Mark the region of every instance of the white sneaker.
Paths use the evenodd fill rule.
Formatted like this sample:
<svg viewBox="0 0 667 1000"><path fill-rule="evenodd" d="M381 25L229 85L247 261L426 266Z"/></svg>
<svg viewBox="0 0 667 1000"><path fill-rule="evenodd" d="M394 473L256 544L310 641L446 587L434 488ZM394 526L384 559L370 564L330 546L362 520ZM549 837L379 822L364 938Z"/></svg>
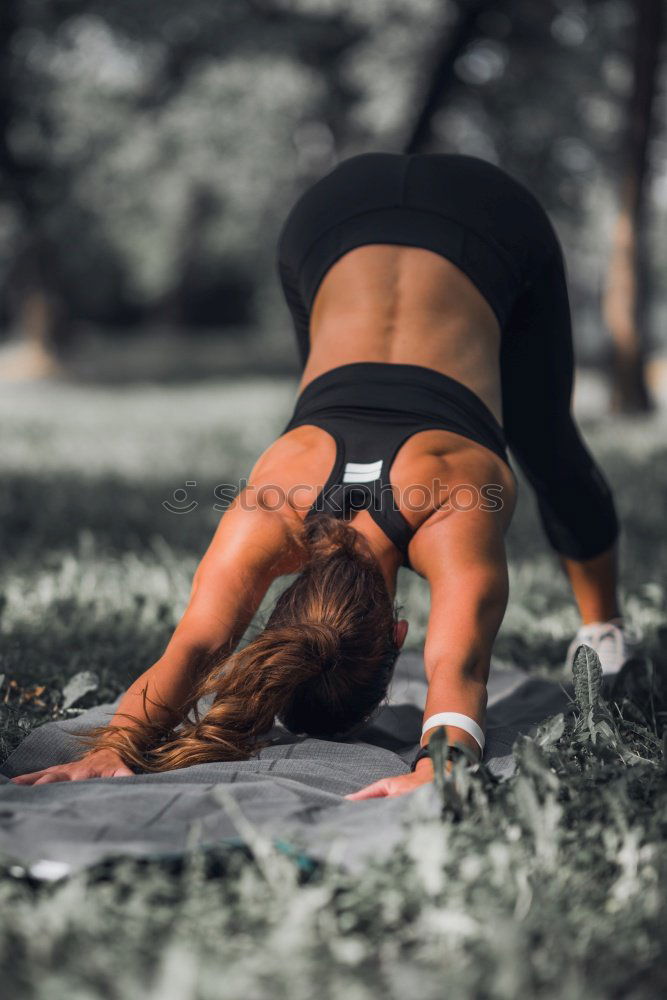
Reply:
<svg viewBox="0 0 667 1000"><path fill-rule="evenodd" d="M617 619L604 622L594 622L581 626L569 645L566 656L566 667L569 673L572 672L575 654L579 645L585 644L593 648L600 658L603 673L605 676L617 674L625 663L638 654L640 636L631 626L621 623Z"/></svg>

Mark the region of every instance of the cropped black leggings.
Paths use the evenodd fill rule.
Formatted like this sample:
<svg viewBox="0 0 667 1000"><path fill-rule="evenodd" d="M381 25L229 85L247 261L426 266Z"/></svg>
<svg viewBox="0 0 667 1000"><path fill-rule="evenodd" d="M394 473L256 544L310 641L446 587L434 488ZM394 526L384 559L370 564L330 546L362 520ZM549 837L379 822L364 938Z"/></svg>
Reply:
<svg viewBox="0 0 667 1000"><path fill-rule="evenodd" d="M553 549L569 558L581 560L591 558L607 550L619 536L619 525L610 487L583 440L571 413L571 401L574 364L570 312L562 253L559 248L551 255L542 272L515 303L501 338L500 365L505 435L512 454L534 491L544 531Z"/></svg>
<svg viewBox="0 0 667 1000"><path fill-rule="evenodd" d="M376 242L428 248L453 262L471 279L494 311L502 330L500 356L504 436L513 456L535 492L542 525L552 548L563 555L583 561L607 550L618 537L619 527L610 487L583 440L571 413L574 357L569 299L562 248L546 212L529 189L498 167L476 157L453 154L404 154L373 152L347 158L306 190L289 212L278 239L277 266L285 297L292 314L302 365L308 358L310 310L320 283L334 262L353 247Z"/></svg>

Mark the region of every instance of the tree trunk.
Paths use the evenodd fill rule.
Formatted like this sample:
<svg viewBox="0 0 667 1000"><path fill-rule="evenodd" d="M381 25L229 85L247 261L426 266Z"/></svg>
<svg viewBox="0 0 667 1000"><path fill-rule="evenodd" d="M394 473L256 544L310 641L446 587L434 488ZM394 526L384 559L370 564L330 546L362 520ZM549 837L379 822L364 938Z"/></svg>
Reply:
<svg viewBox="0 0 667 1000"><path fill-rule="evenodd" d="M662 27L662 0L636 0L636 22L633 57L634 83L627 111L628 117L618 216L614 229L603 304L604 318L612 339L612 409L617 412L645 412L651 408L645 373L645 339L646 257L643 235L644 209L652 110L656 87Z"/></svg>
<svg viewBox="0 0 667 1000"><path fill-rule="evenodd" d="M432 122L435 115L442 108L445 96L455 77L455 63L476 36L478 19L485 10L498 5L496 0L468 0L453 28L448 27L438 46L435 62L425 94L411 134L404 146L403 153L410 154L420 152L428 145L432 130Z"/></svg>
<svg viewBox="0 0 667 1000"><path fill-rule="evenodd" d="M9 267L4 293L8 315L10 339L0 350L0 379L30 379L52 374L59 370L56 348L64 340L69 328L67 311L60 287L57 250L45 232L42 222L43 205L37 193L45 168L38 160L17 158L7 137L14 121L21 120L20 83L16 78L12 54L12 43L23 26L21 0L3 0L0 4L0 197L13 205L18 215L22 236ZM68 17L75 12L69 4Z"/></svg>
<svg viewBox="0 0 667 1000"><path fill-rule="evenodd" d="M18 249L8 276L6 298L9 322L9 339L0 355L0 380L18 380L40 378L58 373L61 367L57 355L57 345L63 342L67 328L67 311L58 290L56 255L48 240L40 236L24 237L23 246Z"/></svg>

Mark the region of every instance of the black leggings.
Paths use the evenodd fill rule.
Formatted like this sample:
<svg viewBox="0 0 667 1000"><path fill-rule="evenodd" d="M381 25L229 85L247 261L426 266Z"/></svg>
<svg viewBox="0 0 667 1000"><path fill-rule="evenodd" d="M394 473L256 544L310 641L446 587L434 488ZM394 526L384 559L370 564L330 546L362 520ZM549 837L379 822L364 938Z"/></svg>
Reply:
<svg viewBox="0 0 667 1000"><path fill-rule="evenodd" d="M305 191L291 209L279 235L277 253L278 274L293 319L302 366L308 358L310 309L321 281L334 262L354 247L377 242L427 248L450 260L470 278L493 309L501 328L500 364L504 433L510 451L534 490L544 530L553 549L570 558L584 560L606 551L618 537L619 527L610 487L583 441L571 412L574 358L566 271L561 246L546 212L528 189L497 166L475 157L453 154L403 154L376 152L349 157Z"/></svg>

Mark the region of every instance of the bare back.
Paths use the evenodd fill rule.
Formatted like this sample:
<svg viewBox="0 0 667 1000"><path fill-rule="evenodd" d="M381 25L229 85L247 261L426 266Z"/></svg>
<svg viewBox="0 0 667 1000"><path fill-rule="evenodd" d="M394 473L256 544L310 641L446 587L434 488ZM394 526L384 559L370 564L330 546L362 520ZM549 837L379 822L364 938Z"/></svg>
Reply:
<svg viewBox="0 0 667 1000"><path fill-rule="evenodd" d="M337 260L328 271L317 292L311 312L310 333L311 349L299 389L323 372L343 364L359 361L417 364L434 369L461 382L477 394L501 423L502 419L499 364L500 328L494 312L472 282L460 269L440 255L427 249L387 244L373 244L357 247Z"/></svg>

